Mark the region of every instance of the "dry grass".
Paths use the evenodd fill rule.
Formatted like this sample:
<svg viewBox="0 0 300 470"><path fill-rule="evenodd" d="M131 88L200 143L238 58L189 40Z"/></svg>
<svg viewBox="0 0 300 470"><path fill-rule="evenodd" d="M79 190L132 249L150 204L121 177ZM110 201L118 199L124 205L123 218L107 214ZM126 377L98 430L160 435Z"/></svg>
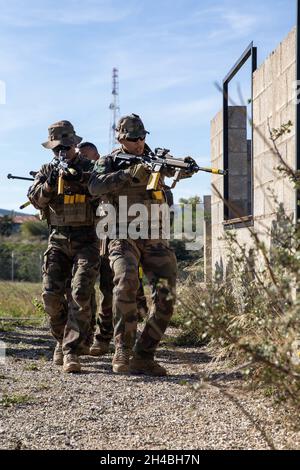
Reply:
<svg viewBox="0 0 300 470"><path fill-rule="evenodd" d="M38 283L24 283L1 281L0 284L0 317L5 318L34 318L40 318L44 315L42 311L39 307L39 305L41 294L41 285Z"/></svg>

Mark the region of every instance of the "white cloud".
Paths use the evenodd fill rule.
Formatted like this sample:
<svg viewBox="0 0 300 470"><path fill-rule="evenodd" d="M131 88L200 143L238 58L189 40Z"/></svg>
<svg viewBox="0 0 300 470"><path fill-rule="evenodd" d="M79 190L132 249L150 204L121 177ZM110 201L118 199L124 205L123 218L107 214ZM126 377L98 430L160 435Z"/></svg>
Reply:
<svg viewBox="0 0 300 470"><path fill-rule="evenodd" d="M1 14L0 19L0 23L7 25L18 27L33 27L51 23L57 24L74 25L80 25L94 23L109 23L118 22L123 20L130 15L132 11L131 7L126 5L121 8L114 6L112 2L105 0L87 0L83 1L75 0L71 0L44 2L44 6L41 6L41 2L31 1L30 7L27 1L17 0L13 0L9 2L2 0L0 3ZM138 9L138 5L134 1L135 11Z"/></svg>

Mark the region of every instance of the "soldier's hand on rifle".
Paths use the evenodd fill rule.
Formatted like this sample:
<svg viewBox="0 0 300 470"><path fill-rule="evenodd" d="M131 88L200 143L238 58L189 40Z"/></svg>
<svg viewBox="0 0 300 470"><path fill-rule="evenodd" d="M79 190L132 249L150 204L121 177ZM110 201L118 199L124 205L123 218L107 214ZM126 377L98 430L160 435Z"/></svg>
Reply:
<svg viewBox="0 0 300 470"><path fill-rule="evenodd" d="M62 176L65 181L80 181L82 177L82 171L78 168L74 166L75 167L69 167L64 170Z"/></svg>
<svg viewBox="0 0 300 470"><path fill-rule="evenodd" d="M47 179L47 181L48 185L52 187L56 186L57 180L59 175L59 171L58 168L54 167L51 171Z"/></svg>
<svg viewBox="0 0 300 470"><path fill-rule="evenodd" d="M190 167L196 166L194 167L198 167L197 162L192 157L188 156L184 158L184 162L188 163L192 166Z"/></svg>
<svg viewBox="0 0 300 470"><path fill-rule="evenodd" d="M197 171L196 169L194 170L193 168L198 168L197 162L192 158L193 157L188 156L184 158L184 162L189 164L187 165L189 165L187 169L186 170L184 169L182 170L180 175L180 179L188 178L192 176Z"/></svg>
<svg viewBox="0 0 300 470"><path fill-rule="evenodd" d="M151 172L150 168L145 165L141 163L142 164L137 164L130 167L130 168L124 171L128 172L131 175L132 179L136 182L143 183L147 184L150 176Z"/></svg>

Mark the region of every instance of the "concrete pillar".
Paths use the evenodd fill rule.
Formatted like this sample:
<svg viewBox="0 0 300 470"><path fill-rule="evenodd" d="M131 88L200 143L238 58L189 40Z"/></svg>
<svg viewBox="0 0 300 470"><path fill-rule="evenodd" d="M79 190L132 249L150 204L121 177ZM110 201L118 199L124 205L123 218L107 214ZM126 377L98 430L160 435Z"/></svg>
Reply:
<svg viewBox="0 0 300 470"><path fill-rule="evenodd" d="M229 106L228 111L228 151L229 175L228 179L229 189L229 202L231 207L229 209L229 219L234 219L243 216L249 215L249 179L250 179L248 159L248 153L251 148L247 140L247 111L245 106Z"/></svg>

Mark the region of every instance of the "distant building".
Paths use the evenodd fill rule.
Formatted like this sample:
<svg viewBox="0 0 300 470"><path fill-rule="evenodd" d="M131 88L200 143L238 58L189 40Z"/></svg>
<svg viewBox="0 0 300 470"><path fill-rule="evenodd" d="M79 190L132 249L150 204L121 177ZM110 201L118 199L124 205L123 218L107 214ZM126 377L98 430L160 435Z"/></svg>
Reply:
<svg viewBox="0 0 300 470"><path fill-rule="evenodd" d="M37 216L32 215L28 214L23 214L19 212L9 211L11 210L0 209L0 219L5 216L7 216L12 217L13 225L13 233L17 233L21 231L21 227L24 222L32 221L36 221L39 220Z"/></svg>

